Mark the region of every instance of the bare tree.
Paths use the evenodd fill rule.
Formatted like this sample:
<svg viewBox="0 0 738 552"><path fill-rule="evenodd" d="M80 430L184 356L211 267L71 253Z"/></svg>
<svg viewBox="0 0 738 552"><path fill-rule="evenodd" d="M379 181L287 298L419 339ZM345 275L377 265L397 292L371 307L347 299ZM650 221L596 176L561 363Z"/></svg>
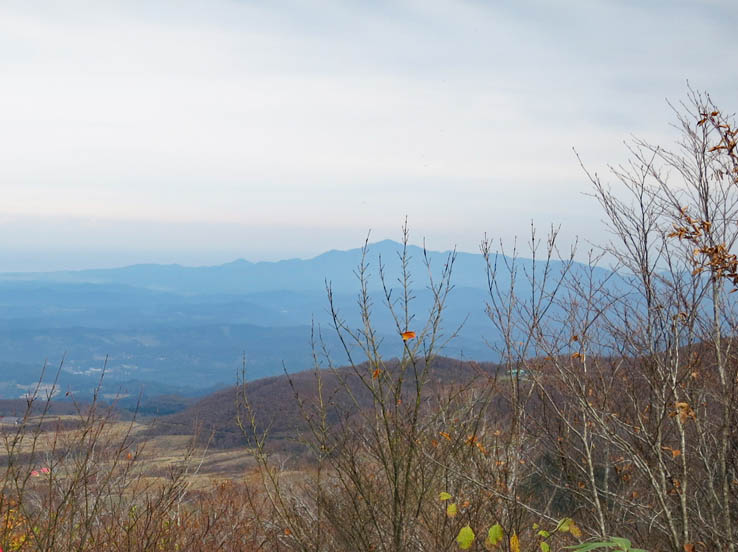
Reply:
<svg viewBox="0 0 738 552"><path fill-rule="evenodd" d="M618 277L606 287L572 272L561 309L568 311L569 338L539 340L548 360L543 376L535 382L566 436L557 435L555 423L550 434L567 445L561 447L558 487L588 507L597 533L606 534L624 527L641 542L662 548L667 541L671 550L735 549L735 471L736 365L732 342L736 329L735 304L724 283L734 277L729 254L738 237L738 189L735 184L734 133L707 96L691 91L689 102L675 110L681 139L675 152L636 139L630 146L629 164L610 168L619 188L606 186L597 174L588 173L614 239L602 250L617 261Z"/></svg>

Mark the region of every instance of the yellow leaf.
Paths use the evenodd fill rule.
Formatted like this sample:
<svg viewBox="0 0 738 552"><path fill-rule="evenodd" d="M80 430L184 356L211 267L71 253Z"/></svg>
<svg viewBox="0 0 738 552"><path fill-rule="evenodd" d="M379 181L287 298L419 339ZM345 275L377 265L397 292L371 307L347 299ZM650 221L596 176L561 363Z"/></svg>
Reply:
<svg viewBox="0 0 738 552"><path fill-rule="evenodd" d="M457 536L456 541L458 544L460 549L465 550L470 548L475 538L475 534L468 524L460 530Z"/></svg>
<svg viewBox="0 0 738 552"><path fill-rule="evenodd" d="M444 491L439 494L439 500L444 501L448 500L452 498L452 495L447 492Z"/></svg>
<svg viewBox="0 0 738 552"><path fill-rule="evenodd" d="M520 552L520 546L519 539L516 533L515 533L511 536L510 541L510 551L513 552Z"/></svg>
<svg viewBox="0 0 738 552"><path fill-rule="evenodd" d="M457 512L457 505L454 503L452 503L447 506L446 513L449 518L452 518L456 516Z"/></svg>
<svg viewBox="0 0 738 552"><path fill-rule="evenodd" d="M490 549L497 546L504 537L504 531L499 523L494 523L496 524L489 528L487 537L484 544L487 549Z"/></svg>

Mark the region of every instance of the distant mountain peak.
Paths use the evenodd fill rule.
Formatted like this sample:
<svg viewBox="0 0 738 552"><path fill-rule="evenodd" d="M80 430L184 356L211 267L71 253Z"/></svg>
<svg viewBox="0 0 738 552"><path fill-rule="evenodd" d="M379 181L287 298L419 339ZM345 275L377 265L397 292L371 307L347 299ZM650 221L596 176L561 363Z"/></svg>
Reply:
<svg viewBox="0 0 738 552"><path fill-rule="evenodd" d="M245 259L241 258L239 258L219 266L236 266L234 267L253 265L254 263ZM205 267L201 267L199 268L203 268Z"/></svg>

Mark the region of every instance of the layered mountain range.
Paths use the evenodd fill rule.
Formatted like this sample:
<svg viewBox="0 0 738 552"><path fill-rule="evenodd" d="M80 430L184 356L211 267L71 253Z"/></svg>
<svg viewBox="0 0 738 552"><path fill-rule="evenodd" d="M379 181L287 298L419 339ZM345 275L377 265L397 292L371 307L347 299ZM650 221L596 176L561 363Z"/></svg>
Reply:
<svg viewBox="0 0 738 552"><path fill-rule="evenodd" d="M0 398L15 398L25 395L39 378L42 367L47 364L45 384L49 385L59 367L59 388L89 394L105 371L104 394L132 399L164 394L199 395L233 383L246 358L247 376L253 379L312 367L312 337L319 328L328 349L336 355L336 362L342 363L341 348L331 327L326 287L332 288L334 304L351 328L361 324L356 299L360 284L355 271L362 258L361 248L345 251L330 251L314 258L255 263L239 260L219 266L193 267L148 264L109 269L31 273L0 273ZM441 353L452 357L494 362L496 337L485 312L488 290L485 259L479 254L456 253L452 279L454 285L444 314L443 331L448 336L462 328ZM389 240L369 245L367 256L369 291L373 301L373 325L383 341L383 353L393 356L398 331L386 305L380 273L382 265L385 285L397 293L402 245ZM426 251L416 246L407 247L414 299L410 307L418 324L424 319L434 300L428 285L429 270L437 279L449 258L449 252ZM524 294L530 286L525 276L542 267L530 259L517 259L518 291ZM510 258L496 257L498 283L503 288L509 284L511 273ZM553 263L552 272L560 271L563 263ZM598 268L601 277L606 278L609 272Z"/></svg>

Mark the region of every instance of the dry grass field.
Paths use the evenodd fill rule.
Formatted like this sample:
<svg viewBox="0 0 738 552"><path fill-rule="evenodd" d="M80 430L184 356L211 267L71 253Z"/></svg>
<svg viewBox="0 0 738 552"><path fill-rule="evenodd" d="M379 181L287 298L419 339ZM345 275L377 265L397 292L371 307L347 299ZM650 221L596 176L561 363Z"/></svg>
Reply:
<svg viewBox="0 0 738 552"><path fill-rule="evenodd" d="M151 424L144 421L115 421L108 424L99 434L99 442L109 444L130 441L130 449L124 457L136 456L135 472L150 480L169 478L174 470L185 470L188 486L193 489L202 489L211 486L216 481L227 480L242 481L255 466L252 457L244 447L229 449L216 449L205 446L193 446L193 435L152 435ZM27 468L29 472L38 468L58 450L71 448L79 438L82 421L78 415L60 415L43 419L43 431L19 433L16 425L6 423L0 426L0 439L7 445L0 450L0 465L7 465L9 456L8 446L17 438L12 453L19 459L28 458ZM42 420L38 415L27 419L26 427L38 427ZM113 457L99 460L101 468L113 461Z"/></svg>

